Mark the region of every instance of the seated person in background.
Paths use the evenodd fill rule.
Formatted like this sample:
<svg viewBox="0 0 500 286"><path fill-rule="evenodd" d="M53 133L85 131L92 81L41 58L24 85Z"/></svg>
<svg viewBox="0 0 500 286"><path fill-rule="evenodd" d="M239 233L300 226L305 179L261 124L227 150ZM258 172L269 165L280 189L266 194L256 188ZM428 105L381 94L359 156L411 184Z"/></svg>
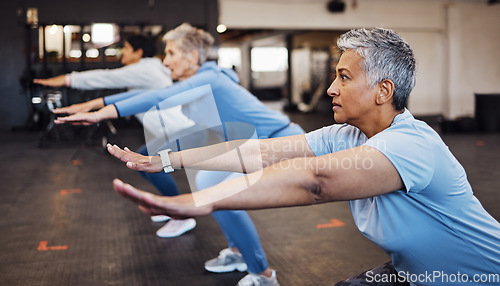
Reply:
<svg viewBox="0 0 500 286"><path fill-rule="evenodd" d="M473 193L464 169L450 151L436 132L424 122L416 120L406 107L410 93L416 83L415 60L411 47L396 33L385 28L352 30L342 35L337 42L341 55L336 70L336 78L327 91L332 100L335 121L339 123L304 135L229 143L238 145L248 175L224 182L194 193L171 197L164 197L141 191L115 178L114 188L121 195L138 204L141 210L150 215L164 214L182 218L205 215L221 210L276 208L340 201L348 201L356 225L363 234L388 253L392 261L354 277L340 282L336 285L479 285L499 285L500 261L500 224L482 206ZM234 152L223 152L227 145L223 143L207 147L185 150L168 154L172 167L233 171L241 170L240 157ZM127 164L128 168L160 173L163 169L160 156L147 157L109 145L108 150ZM209 200L237 189L244 189L224 199L214 201ZM209 154L222 154L216 157Z"/></svg>

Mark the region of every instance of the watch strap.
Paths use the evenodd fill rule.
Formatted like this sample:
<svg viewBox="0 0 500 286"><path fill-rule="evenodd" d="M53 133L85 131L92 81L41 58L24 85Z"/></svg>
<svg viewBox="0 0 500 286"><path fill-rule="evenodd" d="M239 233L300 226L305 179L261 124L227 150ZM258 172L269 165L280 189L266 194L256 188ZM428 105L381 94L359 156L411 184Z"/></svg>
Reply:
<svg viewBox="0 0 500 286"><path fill-rule="evenodd" d="M169 154L168 153L172 150L170 149L163 149L165 150L158 151L158 153L160 157L162 163L163 169L165 173L170 173L174 171L174 169L171 164L169 156Z"/></svg>

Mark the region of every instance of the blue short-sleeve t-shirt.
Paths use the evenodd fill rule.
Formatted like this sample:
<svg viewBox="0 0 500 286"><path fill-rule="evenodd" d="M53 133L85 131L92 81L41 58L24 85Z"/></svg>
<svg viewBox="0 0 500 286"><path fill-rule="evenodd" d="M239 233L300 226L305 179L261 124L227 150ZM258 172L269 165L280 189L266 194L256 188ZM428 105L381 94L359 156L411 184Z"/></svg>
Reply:
<svg viewBox="0 0 500 286"><path fill-rule="evenodd" d="M371 146L385 155L397 170L404 184L404 189L378 196L348 202L355 222L358 228L364 235L382 248L391 256L395 268L414 285L477 285L475 278L490 276L495 279L494 275L500 273L500 224L487 213L473 194L464 169L452 154L436 132L425 123L414 118L407 109L402 114L397 115L390 127L368 139L358 128L346 124L329 126L306 134L306 139L316 156L320 156L362 145ZM462 275L460 280L450 281L458 275ZM500 281L489 281L492 285L500 284Z"/></svg>

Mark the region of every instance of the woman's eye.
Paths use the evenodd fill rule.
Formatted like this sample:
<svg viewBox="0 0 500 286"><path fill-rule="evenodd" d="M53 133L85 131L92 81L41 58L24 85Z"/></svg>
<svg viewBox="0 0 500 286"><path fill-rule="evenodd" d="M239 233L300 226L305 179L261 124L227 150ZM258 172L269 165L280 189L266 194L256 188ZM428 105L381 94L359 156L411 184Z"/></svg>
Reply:
<svg viewBox="0 0 500 286"><path fill-rule="evenodd" d="M346 75L342 74L340 74L339 77L343 80L349 79L348 78Z"/></svg>

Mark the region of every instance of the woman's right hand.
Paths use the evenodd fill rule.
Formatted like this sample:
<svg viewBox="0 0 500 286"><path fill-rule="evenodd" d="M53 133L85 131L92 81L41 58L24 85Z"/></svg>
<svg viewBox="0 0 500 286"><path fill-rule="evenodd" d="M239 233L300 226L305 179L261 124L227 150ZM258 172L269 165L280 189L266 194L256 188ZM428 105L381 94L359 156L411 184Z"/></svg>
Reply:
<svg viewBox="0 0 500 286"><path fill-rule="evenodd" d="M114 179L113 184L114 190L120 195L138 205L139 209L143 212L149 215L167 215L176 219L180 219L206 215L210 214L214 209L213 204L197 205L192 194L184 194L176 196L161 196L140 190L130 185L125 183L118 179Z"/></svg>
<svg viewBox="0 0 500 286"><path fill-rule="evenodd" d="M74 125L92 125L98 123L100 120L97 114L97 112L81 112L83 113L78 113L63 117L57 117L54 121L55 124L59 124L68 123Z"/></svg>
<svg viewBox="0 0 500 286"><path fill-rule="evenodd" d="M34 83L46 86L55 87L62 87L66 85L66 75L62 75L51 78L45 79L34 79L33 82Z"/></svg>
<svg viewBox="0 0 500 286"><path fill-rule="evenodd" d="M53 109L53 113L58 114L73 114L85 112L92 110L92 106L91 106L86 102L84 103L75 104L65 107Z"/></svg>
<svg viewBox="0 0 500 286"><path fill-rule="evenodd" d="M132 151L126 147L122 149L115 145L108 144L107 147L109 153L124 162L125 162L127 167L133 170L146 172L151 173L155 173L162 172L163 168L162 163L159 156L145 156L138 153Z"/></svg>

